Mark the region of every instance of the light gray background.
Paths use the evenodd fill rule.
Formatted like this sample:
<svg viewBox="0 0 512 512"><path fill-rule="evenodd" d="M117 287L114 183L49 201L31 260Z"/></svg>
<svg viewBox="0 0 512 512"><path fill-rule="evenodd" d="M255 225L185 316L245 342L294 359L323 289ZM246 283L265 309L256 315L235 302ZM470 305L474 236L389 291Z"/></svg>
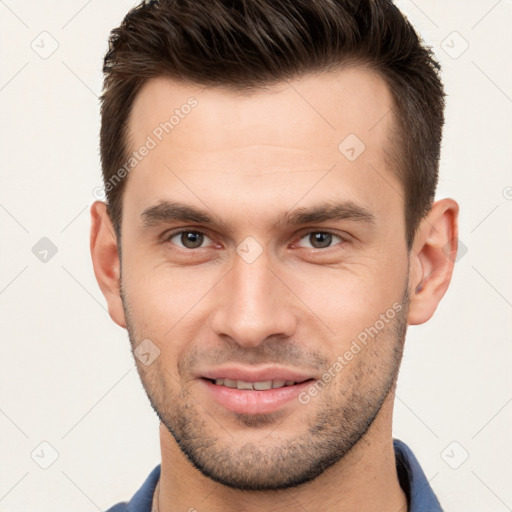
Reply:
<svg viewBox="0 0 512 512"><path fill-rule="evenodd" d="M90 206L95 188L101 185L98 152L99 112L97 98L101 90L101 67L109 30L118 25L134 1L38 1L0 0L1 65L0 69L1 169L0 208L1 235L0 272L1 355L0 360L0 511L102 511L118 501L129 499L160 460L157 418L150 407L137 375L125 331L112 324L93 274L89 251ZM511 125L512 107L512 4L511 0L403 1L398 3L440 59L448 95L447 114L438 197L454 197L461 206L460 237L463 247L450 288L433 319L425 325L410 328L397 394L393 435L411 445L447 512L512 511L511 461L512 387L511 381L512 275L511 267L512 225ZM45 256L43 237L48 237L58 250ZM200 502L192 504L201 512Z"/></svg>

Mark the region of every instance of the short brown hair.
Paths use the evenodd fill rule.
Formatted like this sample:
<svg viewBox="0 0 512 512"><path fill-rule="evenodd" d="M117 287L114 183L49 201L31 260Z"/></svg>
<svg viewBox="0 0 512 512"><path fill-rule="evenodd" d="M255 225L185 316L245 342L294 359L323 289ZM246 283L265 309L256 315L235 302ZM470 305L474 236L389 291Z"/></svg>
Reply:
<svg viewBox="0 0 512 512"><path fill-rule="evenodd" d="M105 186L128 159L127 124L134 100L142 85L151 78L163 76L211 87L222 86L236 91L260 88L310 73L340 69L347 63L361 63L376 71L386 81L394 100L394 113L397 142L394 154L395 171L403 184L407 247L411 247L419 222L430 211L437 185L441 138L444 121L444 91L439 75L440 68L430 48L424 45L409 22L390 0L145 0L127 14L121 25L111 32L108 51L104 60L104 88L101 100L101 122L100 145L103 177ZM124 179L115 186L106 187L108 212L119 238L122 213Z"/></svg>

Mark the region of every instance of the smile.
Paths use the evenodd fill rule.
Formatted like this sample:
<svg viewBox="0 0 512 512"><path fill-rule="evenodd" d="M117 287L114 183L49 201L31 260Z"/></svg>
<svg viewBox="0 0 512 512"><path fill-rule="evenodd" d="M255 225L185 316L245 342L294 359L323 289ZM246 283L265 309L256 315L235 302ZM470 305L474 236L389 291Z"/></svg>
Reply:
<svg viewBox="0 0 512 512"><path fill-rule="evenodd" d="M260 391L265 390L280 388L287 386L292 386L296 384L296 382L292 381L274 380L270 380L258 382L246 382L241 380L225 379L215 379L215 381L210 380L219 386L224 386L230 388L235 388L241 390L256 390Z"/></svg>
<svg viewBox="0 0 512 512"><path fill-rule="evenodd" d="M299 394L309 386L314 379L309 379L301 382L278 380L270 380L250 382L224 378L211 379L202 377L199 381L207 398L225 410L239 414L266 414L277 412L287 406L300 405L298 398Z"/></svg>

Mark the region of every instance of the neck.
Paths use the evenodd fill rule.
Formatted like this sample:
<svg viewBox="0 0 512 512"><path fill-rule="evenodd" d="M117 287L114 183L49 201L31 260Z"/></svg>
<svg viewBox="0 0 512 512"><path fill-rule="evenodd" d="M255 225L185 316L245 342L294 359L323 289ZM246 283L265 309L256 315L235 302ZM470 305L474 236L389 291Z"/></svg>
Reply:
<svg viewBox="0 0 512 512"><path fill-rule="evenodd" d="M407 512L407 499L398 482L391 433L391 404L387 400L374 422L367 432L342 460L332 466L314 480L296 487L280 491L241 491L229 488L206 477L190 463L166 428L160 423L160 436L162 455L161 474L155 494L154 510L160 512L172 512L176 510L219 512L260 512L264 510L275 510L281 512L295 512L297 508L322 512L368 512L376 510L383 512Z"/></svg>

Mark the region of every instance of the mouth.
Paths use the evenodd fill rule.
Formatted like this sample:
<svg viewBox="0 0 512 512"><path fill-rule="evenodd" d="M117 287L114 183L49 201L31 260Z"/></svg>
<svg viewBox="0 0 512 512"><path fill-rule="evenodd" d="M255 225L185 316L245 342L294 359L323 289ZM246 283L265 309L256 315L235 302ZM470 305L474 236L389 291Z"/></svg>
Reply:
<svg viewBox="0 0 512 512"><path fill-rule="evenodd" d="M255 382L249 382L225 378L219 378L215 379L205 379L215 385L233 389L244 390L263 391L273 389L277 389L285 387L294 386L297 384L301 384L305 382L313 381L313 379L308 379L297 382L290 380L270 380Z"/></svg>
<svg viewBox="0 0 512 512"><path fill-rule="evenodd" d="M296 397L314 382L313 378L297 381L279 379L248 381L225 378L199 378L202 388L209 401L212 401L223 410L237 414L258 415L274 413L279 411L285 407L295 407L302 405Z"/></svg>

